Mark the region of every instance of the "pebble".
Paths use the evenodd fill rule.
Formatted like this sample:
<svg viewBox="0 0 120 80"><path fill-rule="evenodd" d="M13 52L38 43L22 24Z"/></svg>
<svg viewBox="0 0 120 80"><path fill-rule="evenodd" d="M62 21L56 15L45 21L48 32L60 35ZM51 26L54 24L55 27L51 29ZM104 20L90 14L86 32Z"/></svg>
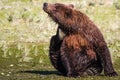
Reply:
<svg viewBox="0 0 120 80"><path fill-rule="evenodd" d="M10 67L13 67L15 65L11 64Z"/></svg>
<svg viewBox="0 0 120 80"><path fill-rule="evenodd" d="M2 72L1 75L5 75L6 74Z"/></svg>

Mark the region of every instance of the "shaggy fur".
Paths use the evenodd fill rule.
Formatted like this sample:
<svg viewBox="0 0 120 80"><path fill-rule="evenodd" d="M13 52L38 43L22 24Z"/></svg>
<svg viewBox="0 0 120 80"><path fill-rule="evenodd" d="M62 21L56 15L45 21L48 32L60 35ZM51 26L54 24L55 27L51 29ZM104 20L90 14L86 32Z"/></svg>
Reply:
<svg viewBox="0 0 120 80"><path fill-rule="evenodd" d="M117 74L114 69L112 63L110 53L106 43L100 31L97 27L86 15L79 11L73 8L75 6L71 5L67 5L58 3L54 4L52 4L44 3L43 8L46 13L59 25L57 32L57 34L51 38L50 47L50 58L52 63L54 67L64 75L71 77L74 77L86 75L99 75L102 71L103 68L104 70L104 72L106 76L117 76ZM60 38L59 33L59 29L65 34L62 40Z"/></svg>

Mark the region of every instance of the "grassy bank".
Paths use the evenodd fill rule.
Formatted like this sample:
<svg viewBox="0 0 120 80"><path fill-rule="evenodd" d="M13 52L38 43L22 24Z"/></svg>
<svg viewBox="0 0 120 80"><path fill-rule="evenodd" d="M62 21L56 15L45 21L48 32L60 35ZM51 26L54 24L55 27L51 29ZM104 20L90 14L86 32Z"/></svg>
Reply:
<svg viewBox="0 0 120 80"><path fill-rule="evenodd" d="M120 77L115 77L111 78L103 76L97 77L90 77L76 78L78 79L72 78L67 78L60 75L52 66L49 60L48 52L49 44L50 37L55 34L57 26L47 15L42 9L42 6L44 2L48 2L53 3L57 2L68 3L66 4L71 3L75 5L75 8L83 12L89 16L98 26L102 32L106 41L107 41L111 54L115 69L120 75L120 63L119 65L120 57L120 36L119 38L120 30L120 11L114 4L112 5L102 4L98 2L94 3L91 5L88 3L85 4L84 0L75 0L77 1L71 0L1 0L0 3L0 80L51 80L55 79L56 80L68 80L66 79L75 80L102 80L100 79L107 80L119 80L120 78Z"/></svg>

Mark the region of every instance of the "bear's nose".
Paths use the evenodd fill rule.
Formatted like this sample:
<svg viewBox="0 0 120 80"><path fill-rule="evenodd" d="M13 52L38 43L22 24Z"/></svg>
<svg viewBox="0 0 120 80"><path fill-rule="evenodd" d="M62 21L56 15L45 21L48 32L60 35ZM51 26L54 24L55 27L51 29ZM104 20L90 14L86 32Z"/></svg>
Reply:
<svg viewBox="0 0 120 80"><path fill-rule="evenodd" d="M47 7L48 3L45 2L43 5L45 6L43 7Z"/></svg>

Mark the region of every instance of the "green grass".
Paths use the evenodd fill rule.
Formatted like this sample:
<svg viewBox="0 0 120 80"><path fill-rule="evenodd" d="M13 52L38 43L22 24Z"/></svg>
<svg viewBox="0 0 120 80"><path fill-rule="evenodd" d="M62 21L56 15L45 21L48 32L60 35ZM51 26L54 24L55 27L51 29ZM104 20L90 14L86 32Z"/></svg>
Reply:
<svg viewBox="0 0 120 80"><path fill-rule="evenodd" d="M9 47L6 53L6 55L0 55L0 79L5 80L40 80L54 80L52 79L59 80L102 80L100 79L107 80L119 80L120 78L120 77L114 77L98 76L92 76L77 78L69 78L59 75L59 73L54 69L49 60L48 53L48 48L47 50L48 44L43 44L27 43L20 43L22 44L17 44L18 45L17 47L15 43L14 45L9 45ZM117 57L114 61L114 66L119 75L120 73L120 65L119 63L120 59L117 55ZM0 54L5 53L1 46L0 50Z"/></svg>
<svg viewBox="0 0 120 80"><path fill-rule="evenodd" d="M50 62L48 53L50 37L55 34L57 26L47 15L42 9L42 6L44 2L54 3L58 2L67 3L71 3L75 5L75 8L83 12L89 16L98 26L102 32L106 41L107 41L111 54L115 69L120 75L120 63L119 65L120 57L120 36L119 38L120 30L120 10L116 8L116 5L99 5L97 2L95 6L92 6L84 5L84 0L32 0L0 0L0 80L119 80L120 76L116 77L110 77L100 76L76 78L69 78L59 75L58 73L53 67Z"/></svg>
<svg viewBox="0 0 120 80"><path fill-rule="evenodd" d="M40 50L39 55L38 55L34 58L31 59L33 60L29 62L25 61L21 61L21 60L19 61L20 58L18 58L14 56L9 56L6 58L0 57L0 79L5 80L40 80L38 79L43 80L54 80L52 79L59 80L102 80L100 79L105 80L119 80L120 78L120 77L114 77L98 76L92 76L77 78L70 78L62 76L54 69L49 60L48 55L45 54L45 52L47 52L46 48L43 52L43 49L39 46L44 46L46 45L41 45L36 47L40 48L38 49ZM120 64L119 63L120 59L118 58L117 58L114 63L114 66L116 70L118 73L119 75L120 73L120 67L119 69ZM38 61L40 61L40 58L37 61L36 58L39 57L41 57L43 61L39 62ZM13 52L14 50L16 51L16 53L20 51L16 50L15 49L15 46ZM32 46L31 50L35 51L33 47ZM31 46L30 44L29 48ZM2 49L1 52L3 52Z"/></svg>

